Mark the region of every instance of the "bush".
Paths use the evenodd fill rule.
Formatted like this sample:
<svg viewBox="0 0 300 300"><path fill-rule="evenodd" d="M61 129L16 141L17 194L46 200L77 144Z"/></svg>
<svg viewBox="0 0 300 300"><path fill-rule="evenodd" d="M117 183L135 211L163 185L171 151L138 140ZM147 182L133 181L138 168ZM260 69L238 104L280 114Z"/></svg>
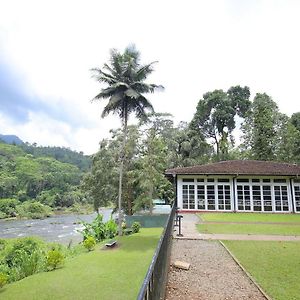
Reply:
<svg viewBox="0 0 300 300"><path fill-rule="evenodd" d="M106 238L110 238L110 239L116 236L118 231L118 226L114 220L112 219L109 220L109 221L105 223L105 236Z"/></svg>
<svg viewBox="0 0 300 300"><path fill-rule="evenodd" d="M31 202L27 201L17 207L17 210L20 216L23 217L35 219L39 219L47 217L51 215L51 208L48 206L44 205L39 202Z"/></svg>
<svg viewBox="0 0 300 300"><path fill-rule="evenodd" d="M62 265L64 261L64 256L61 251L60 251L56 249L51 249L53 250L48 251L47 258L47 267L49 270L53 270Z"/></svg>
<svg viewBox="0 0 300 300"><path fill-rule="evenodd" d="M1 288L6 284L8 280L8 276L6 274L2 273L0 273L0 288Z"/></svg>
<svg viewBox="0 0 300 300"><path fill-rule="evenodd" d="M94 237L92 236L90 236L86 238L83 242L84 247L89 251L93 250L96 244L96 241Z"/></svg>
<svg viewBox="0 0 300 300"><path fill-rule="evenodd" d="M132 226L131 227L133 231L133 233L138 233L140 229L141 225L139 222L133 222Z"/></svg>
<svg viewBox="0 0 300 300"><path fill-rule="evenodd" d="M81 232L83 236L83 240L85 240L89 237L91 236L95 238L96 242L99 242L107 238L112 238L117 235L118 227L115 221L112 219L105 223L103 221L103 215L99 214L91 223L83 222L82 223L84 227L82 231Z"/></svg>
<svg viewBox="0 0 300 300"><path fill-rule="evenodd" d="M5 264L9 269L10 280L15 281L31 275L38 272L44 270L45 261L45 257L44 244L41 240L34 238L28 237L26 238L18 239L10 245L4 250L5 254L3 260Z"/></svg>
<svg viewBox="0 0 300 300"><path fill-rule="evenodd" d="M18 206L20 202L18 200L14 199L6 198L8 199L1 199L0 204L0 210L3 219L4 218L11 217L15 217L17 212L17 206Z"/></svg>

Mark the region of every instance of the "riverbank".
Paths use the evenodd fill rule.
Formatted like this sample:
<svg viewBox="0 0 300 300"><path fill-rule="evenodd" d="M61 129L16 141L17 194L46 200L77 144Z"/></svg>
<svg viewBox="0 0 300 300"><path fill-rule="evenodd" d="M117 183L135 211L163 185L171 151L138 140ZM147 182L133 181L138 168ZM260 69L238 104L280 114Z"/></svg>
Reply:
<svg viewBox="0 0 300 300"><path fill-rule="evenodd" d="M29 236L37 236L48 242L57 242L65 244L73 243L74 244L78 243L83 239L79 232L82 228L81 221L90 222L96 217L96 213L91 214L63 214L53 215L52 217L43 219L27 219L19 220L21 219L0 220L0 238L15 238ZM102 214L104 221L110 220L112 209L103 209L98 212Z"/></svg>

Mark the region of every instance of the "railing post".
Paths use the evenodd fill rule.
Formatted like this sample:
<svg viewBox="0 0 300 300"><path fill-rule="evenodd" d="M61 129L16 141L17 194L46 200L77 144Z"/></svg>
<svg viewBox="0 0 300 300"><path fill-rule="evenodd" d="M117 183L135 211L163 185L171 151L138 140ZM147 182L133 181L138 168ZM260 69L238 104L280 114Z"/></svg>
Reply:
<svg viewBox="0 0 300 300"><path fill-rule="evenodd" d="M177 217L179 222L179 234L178 232L177 236L183 236L181 232L181 227L182 221L181 221L183 217L182 215L178 215Z"/></svg>

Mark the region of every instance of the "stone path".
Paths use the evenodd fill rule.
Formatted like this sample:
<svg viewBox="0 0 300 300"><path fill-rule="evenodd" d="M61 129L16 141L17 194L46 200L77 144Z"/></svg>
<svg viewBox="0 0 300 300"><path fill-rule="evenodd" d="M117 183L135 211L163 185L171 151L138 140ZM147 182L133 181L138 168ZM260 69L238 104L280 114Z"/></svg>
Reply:
<svg viewBox="0 0 300 300"><path fill-rule="evenodd" d="M178 227L175 227L176 231L174 233L174 237L178 239L182 239L205 240L254 240L263 241L261 240L270 241L300 241L300 236L276 235L265 235L243 234L207 234L199 233L196 228L196 224L202 224L206 222L201 221L196 214L186 213L182 213L183 217L182 224L182 229L181 231L183 235L182 237L177 236L178 232ZM288 222L283 224L289 224Z"/></svg>
<svg viewBox="0 0 300 300"><path fill-rule="evenodd" d="M175 260L180 260L191 264L189 270L181 270L171 266L168 275L168 281L165 300L223 300L227 299L242 300L246 299L259 300L267 299L257 287L242 270L236 263L222 245L217 241L191 240L174 239L172 244L171 265Z"/></svg>
<svg viewBox="0 0 300 300"><path fill-rule="evenodd" d="M300 241L300 236L263 235L237 234L200 234L196 228L196 224L205 223L195 214L183 213L182 226L181 232L184 236L177 236L179 227L175 227L171 258L171 262L165 300L181 299L184 300L209 300L207 299L219 300L232 299L237 300L250 299L257 300L268 299L239 266L218 240L255 240L278 241ZM192 264L188 271L178 269L172 266L175 260L179 260Z"/></svg>

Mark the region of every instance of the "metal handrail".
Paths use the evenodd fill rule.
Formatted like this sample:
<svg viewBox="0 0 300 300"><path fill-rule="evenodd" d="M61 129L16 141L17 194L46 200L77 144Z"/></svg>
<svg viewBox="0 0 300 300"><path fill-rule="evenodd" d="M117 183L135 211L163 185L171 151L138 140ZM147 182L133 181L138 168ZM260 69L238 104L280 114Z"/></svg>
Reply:
<svg viewBox="0 0 300 300"><path fill-rule="evenodd" d="M170 256L171 245L170 241L173 233L174 215L175 216L176 209L175 205L173 205L163 232L160 238L159 242L144 280L138 295L137 300L155 300L162 299L164 296L166 284L168 268L169 264Z"/></svg>

